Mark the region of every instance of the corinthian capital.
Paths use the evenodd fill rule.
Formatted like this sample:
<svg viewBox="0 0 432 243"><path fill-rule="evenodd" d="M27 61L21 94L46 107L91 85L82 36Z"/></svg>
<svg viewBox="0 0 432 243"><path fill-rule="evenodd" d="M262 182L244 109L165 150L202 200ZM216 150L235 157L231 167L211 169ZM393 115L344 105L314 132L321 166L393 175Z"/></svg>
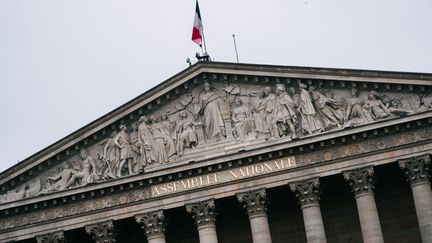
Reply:
<svg viewBox="0 0 432 243"><path fill-rule="evenodd" d="M64 241L64 235L63 231L58 232L50 233L49 234L38 236L36 238L37 243L63 243Z"/></svg>
<svg viewBox="0 0 432 243"><path fill-rule="evenodd" d="M318 205L319 203L319 195L320 193L319 188L320 184L318 178L315 178L307 180L298 182L294 182L289 184L291 191L295 192L301 206L303 207L311 205Z"/></svg>
<svg viewBox="0 0 432 243"><path fill-rule="evenodd" d="M349 184L354 195L357 196L361 194L368 193L372 194L373 193L374 185L373 187L374 181L374 170L372 166L369 167L361 168L343 172L343 175L345 179Z"/></svg>
<svg viewBox="0 0 432 243"><path fill-rule="evenodd" d="M164 215L163 210L158 210L160 211L151 212L135 216L137 223L141 224L142 228L145 232L147 238L164 237L165 237L165 219Z"/></svg>
<svg viewBox="0 0 432 243"><path fill-rule="evenodd" d="M237 194L237 198L239 202L243 203L243 208L245 208L250 218L257 216L267 215L267 207L266 193L265 189L261 189L259 190L258 190L242 193Z"/></svg>
<svg viewBox="0 0 432 243"><path fill-rule="evenodd" d="M109 221L101 223L86 226L85 229L87 233L91 236L96 243L115 243L116 241L115 236L116 238L116 233L114 228L113 221Z"/></svg>
<svg viewBox="0 0 432 243"><path fill-rule="evenodd" d="M430 165L431 163L430 154L426 154L424 155L407 159L399 160L398 162L400 167L403 171L412 185L418 183L425 182L429 182L430 176Z"/></svg>
<svg viewBox="0 0 432 243"><path fill-rule="evenodd" d="M215 215L216 217L215 208L215 204L213 199L205 201L189 204L187 204L186 207L187 212L191 214L196 223L198 227L199 228L205 226L211 226L215 225Z"/></svg>

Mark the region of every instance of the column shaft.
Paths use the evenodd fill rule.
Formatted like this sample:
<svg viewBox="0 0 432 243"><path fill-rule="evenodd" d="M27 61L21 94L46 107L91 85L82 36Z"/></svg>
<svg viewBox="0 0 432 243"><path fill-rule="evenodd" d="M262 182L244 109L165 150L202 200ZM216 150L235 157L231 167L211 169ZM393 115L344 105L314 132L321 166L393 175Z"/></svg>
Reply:
<svg viewBox="0 0 432 243"><path fill-rule="evenodd" d="M306 232L307 240L308 243L326 243L326 239L325 232L319 205L309 205L302 208L304 223Z"/></svg>
<svg viewBox="0 0 432 243"><path fill-rule="evenodd" d="M416 211L422 239L423 242L432 242L432 193L430 185L427 181L423 183L412 184L412 190Z"/></svg>
<svg viewBox="0 0 432 243"><path fill-rule="evenodd" d="M406 176L411 185L414 202L422 240L424 242L432 242L432 193L430 185L430 170L431 158L430 154L425 154L420 156L407 159L399 160L399 166L404 172Z"/></svg>
<svg viewBox="0 0 432 243"><path fill-rule="evenodd" d="M215 226L203 226L205 227L200 227L198 228L199 238L201 243L218 243L217 235Z"/></svg>
<svg viewBox="0 0 432 243"><path fill-rule="evenodd" d="M383 243L384 241L381 228L377 210L376 205L373 194L362 194L357 196L356 195L356 200L359 218L363 237L363 241L369 243Z"/></svg>
<svg viewBox="0 0 432 243"><path fill-rule="evenodd" d="M318 178L313 178L307 180L298 182L290 183L290 187L293 192L295 192L301 206L302 210L307 240L308 243L326 243L326 236L319 203L320 197L319 199L320 189L319 191L320 184Z"/></svg>
<svg viewBox="0 0 432 243"><path fill-rule="evenodd" d="M363 241L369 243L384 243L384 241L379 219L373 192L374 188L374 170L372 166L367 166L369 167L360 168L344 172L343 173L344 178L348 181L352 191L355 196L357 206L361 229L362 231Z"/></svg>
<svg viewBox="0 0 432 243"><path fill-rule="evenodd" d="M261 215L263 216L257 216L250 218L250 222L253 240L253 243L270 243L272 242L271 237L267 216L265 215Z"/></svg>
<svg viewBox="0 0 432 243"><path fill-rule="evenodd" d="M166 243L166 241L165 237L157 237L159 238L154 238L148 239L148 243Z"/></svg>

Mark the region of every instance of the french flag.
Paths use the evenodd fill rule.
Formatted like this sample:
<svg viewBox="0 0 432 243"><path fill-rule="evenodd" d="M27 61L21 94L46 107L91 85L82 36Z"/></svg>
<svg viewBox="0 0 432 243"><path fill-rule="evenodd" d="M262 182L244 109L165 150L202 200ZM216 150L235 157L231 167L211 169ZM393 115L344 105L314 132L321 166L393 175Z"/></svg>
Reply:
<svg viewBox="0 0 432 243"><path fill-rule="evenodd" d="M203 35L203 28L200 11L199 7L198 0L196 2L196 8L195 15L194 24L192 32L192 41L201 46L202 45Z"/></svg>

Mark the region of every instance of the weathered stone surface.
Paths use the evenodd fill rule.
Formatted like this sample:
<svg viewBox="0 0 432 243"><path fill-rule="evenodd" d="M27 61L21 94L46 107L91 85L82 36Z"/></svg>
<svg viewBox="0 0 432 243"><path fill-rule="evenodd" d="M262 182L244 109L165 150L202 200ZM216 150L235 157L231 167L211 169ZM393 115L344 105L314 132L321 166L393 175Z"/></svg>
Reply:
<svg viewBox="0 0 432 243"><path fill-rule="evenodd" d="M115 243L116 241L115 236L116 238L117 233L114 228L113 221L107 221L109 222L105 222L86 226L85 229L86 231L92 238L96 243Z"/></svg>
<svg viewBox="0 0 432 243"><path fill-rule="evenodd" d="M295 192L298 200L301 206L304 207L312 205L319 205L320 196L319 198L320 191L319 188L320 186L319 179L317 178L307 180L298 182L290 183L290 187L291 191Z"/></svg>
<svg viewBox="0 0 432 243"><path fill-rule="evenodd" d="M165 239L165 225L166 223L164 214L162 210L158 210L160 211L151 212L135 216L137 223L141 224L142 228L144 231L149 241L153 239L160 238Z"/></svg>
<svg viewBox="0 0 432 243"><path fill-rule="evenodd" d="M63 243L64 241L64 235L63 231L59 231L61 232L56 232L45 235L37 236L36 239L37 243Z"/></svg>
<svg viewBox="0 0 432 243"><path fill-rule="evenodd" d="M366 193L367 194L373 194L373 190L374 188L373 184L374 180L374 172L373 167L368 167L366 168L361 168L349 171L344 172L343 175L344 177L348 182L354 195L358 196L358 195Z"/></svg>
<svg viewBox="0 0 432 243"><path fill-rule="evenodd" d="M260 216L268 214L267 213L267 198L265 189L261 189L259 190L242 193L237 194L237 197L238 201L242 203L249 217L252 218L256 216Z"/></svg>
<svg viewBox="0 0 432 243"><path fill-rule="evenodd" d="M136 175L160 164L174 164L208 146L235 141L240 144L257 138L270 139L290 138L295 139L330 131L357 126L378 121L427 111L432 108L430 95L419 93L390 92L370 87L364 89L343 87L319 88L316 81L303 80L295 82L251 83L240 80L225 82L218 80L196 79L192 86L185 86L186 93L177 92L171 99L162 102L160 97L156 98L156 108L149 104L147 112L139 112L140 116L129 115L129 119L112 126L110 131L103 130L102 136L95 136L90 144L87 139L81 146L76 145L73 149L86 151L84 156L75 151L67 150L64 156L56 156L59 163L36 177L29 179L22 185L0 195L0 203L78 187L107 180ZM377 143L379 148L387 146L385 142ZM333 158L334 154L326 154L324 158Z"/></svg>

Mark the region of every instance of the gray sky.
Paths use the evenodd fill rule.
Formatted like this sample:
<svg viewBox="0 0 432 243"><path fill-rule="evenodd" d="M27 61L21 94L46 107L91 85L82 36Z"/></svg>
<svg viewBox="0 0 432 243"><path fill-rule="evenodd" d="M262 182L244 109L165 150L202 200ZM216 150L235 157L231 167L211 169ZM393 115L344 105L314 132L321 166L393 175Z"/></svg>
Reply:
<svg viewBox="0 0 432 243"><path fill-rule="evenodd" d="M0 141L0 171L4 170L105 114L187 67L185 59L192 56L200 49L190 40L194 14L195 0L74 0L0 0L0 127L3 135ZM236 33L241 62L288 65L426 72L432 73L432 0L235 0L200 0L201 10L209 53L218 61L236 61L231 34Z"/></svg>

